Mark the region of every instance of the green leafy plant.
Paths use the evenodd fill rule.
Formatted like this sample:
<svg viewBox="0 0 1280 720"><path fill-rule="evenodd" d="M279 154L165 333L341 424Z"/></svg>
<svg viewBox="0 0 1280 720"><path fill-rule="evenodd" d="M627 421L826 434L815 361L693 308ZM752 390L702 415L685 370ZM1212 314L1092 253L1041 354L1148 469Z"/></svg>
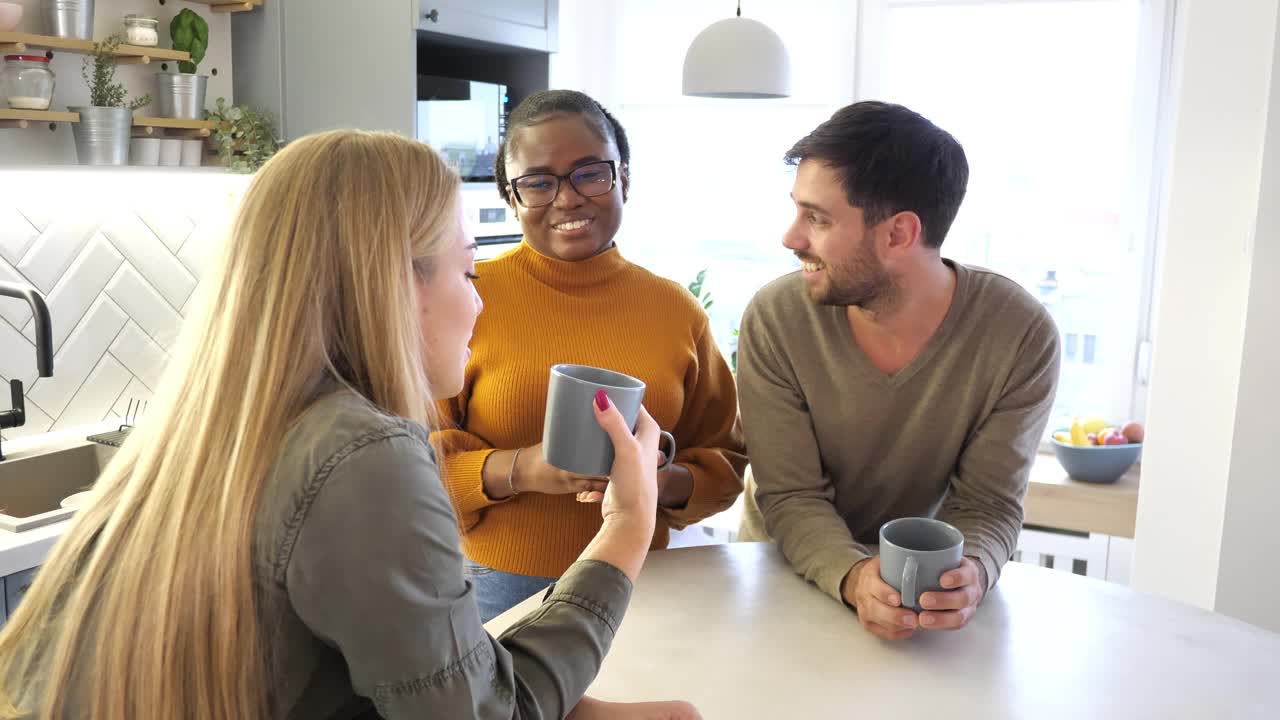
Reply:
<svg viewBox="0 0 1280 720"><path fill-rule="evenodd" d="M260 168L281 146L275 132L273 121L268 114L258 112L246 106L228 106L224 98L218 97L215 109L208 114L208 119L215 123L210 136L224 165L234 172L251 173Z"/></svg>
<svg viewBox="0 0 1280 720"><path fill-rule="evenodd" d="M209 30L207 22L198 14L186 7L174 17L169 25L173 49L189 53L191 61L180 61L178 65L180 72L194 74L198 65L205 56L209 39Z"/></svg>
<svg viewBox="0 0 1280 720"><path fill-rule="evenodd" d="M731 332L732 335L730 361L731 371L736 377L738 370L738 349L739 329L736 325Z"/></svg>
<svg viewBox="0 0 1280 720"><path fill-rule="evenodd" d="M705 291L704 287L707 271L705 268L700 270L693 281L688 284L687 288L699 301L705 310L709 310L712 306L714 301L709 291Z"/></svg>
<svg viewBox="0 0 1280 720"><path fill-rule="evenodd" d="M151 95L145 95L130 102L126 102L127 93L123 85L115 81L117 62L116 52L125 39L123 33L116 33L100 41L94 43L92 53L86 56L82 62L82 76L90 91L90 105L96 107L112 107L127 108L132 111L151 103Z"/></svg>

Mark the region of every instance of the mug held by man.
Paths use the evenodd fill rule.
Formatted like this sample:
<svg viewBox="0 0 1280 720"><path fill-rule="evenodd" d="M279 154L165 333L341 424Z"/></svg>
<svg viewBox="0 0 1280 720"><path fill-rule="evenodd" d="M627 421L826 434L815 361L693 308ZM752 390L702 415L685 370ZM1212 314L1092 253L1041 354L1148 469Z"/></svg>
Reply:
<svg viewBox="0 0 1280 720"><path fill-rule="evenodd" d="M920 517L906 517L885 523L880 530L880 573L882 579L900 593L903 607L920 611L920 595L943 590L941 578L944 573L960 567L963 558L964 536L957 528L943 521Z"/></svg>

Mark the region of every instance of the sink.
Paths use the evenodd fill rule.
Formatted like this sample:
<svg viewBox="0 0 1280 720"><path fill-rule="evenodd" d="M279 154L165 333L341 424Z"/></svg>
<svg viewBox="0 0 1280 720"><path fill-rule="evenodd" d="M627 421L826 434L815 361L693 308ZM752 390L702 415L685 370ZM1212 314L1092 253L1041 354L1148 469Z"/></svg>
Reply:
<svg viewBox="0 0 1280 720"><path fill-rule="evenodd" d="M68 496L89 488L118 449L94 443L85 443L62 449L19 457L15 455L0 463L0 530L20 532L69 519L75 512L74 508L61 508L61 501Z"/></svg>

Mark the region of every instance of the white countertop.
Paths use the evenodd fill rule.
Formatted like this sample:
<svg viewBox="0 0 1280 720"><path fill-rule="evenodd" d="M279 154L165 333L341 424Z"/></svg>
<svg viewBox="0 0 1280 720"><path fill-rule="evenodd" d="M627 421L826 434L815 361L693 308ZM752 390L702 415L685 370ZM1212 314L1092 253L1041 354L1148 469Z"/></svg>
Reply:
<svg viewBox="0 0 1280 720"><path fill-rule="evenodd" d="M12 532L0 530L0 577L41 565L58 539L70 524L70 520L63 521L21 532Z"/></svg>
<svg viewBox="0 0 1280 720"><path fill-rule="evenodd" d="M1280 636L1227 617L1132 591L1119 585L1018 563L1008 563L998 584L967 628L952 633L922 632L905 642L885 643L862 629L853 613L795 575L773 543L739 543L652 552L638 581L630 608L590 694L611 701L680 699L692 702L706 718L875 718L910 719L1027 718L1203 720L1207 718L1280 718ZM487 624L496 635L538 605L541 593Z"/></svg>

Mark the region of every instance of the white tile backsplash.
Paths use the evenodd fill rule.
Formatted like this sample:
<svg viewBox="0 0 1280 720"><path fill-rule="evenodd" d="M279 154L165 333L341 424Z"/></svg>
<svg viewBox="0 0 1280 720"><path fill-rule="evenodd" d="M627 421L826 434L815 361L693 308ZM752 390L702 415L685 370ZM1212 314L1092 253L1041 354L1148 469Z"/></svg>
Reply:
<svg viewBox="0 0 1280 720"><path fill-rule="evenodd" d="M16 267L29 281L45 294L50 293L60 278L96 232L99 224L96 220L78 217L54 220L38 238L34 246Z"/></svg>
<svg viewBox="0 0 1280 720"><path fill-rule="evenodd" d="M4 430L5 440L125 415L129 399L147 400L159 381L181 329L183 314L194 304L195 289L206 262L225 237L238 201L251 178L214 172L184 173L133 168L7 169L0 167L0 280L31 283L46 294L52 317L56 352L53 378L37 378L34 346L32 339L31 313L23 302L0 297L0 382L15 377L24 381L29 419L24 427ZM0 386L0 409L7 409L7 390Z"/></svg>
<svg viewBox="0 0 1280 720"><path fill-rule="evenodd" d="M153 392L134 377L110 409L110 414L125 420L135 424L142 411L142 403L150 400L153 396Z"/></svg>
<svg viewBox="0 0 1280 720"><path fill-rule="evenodd" d="M27 303L20 299L4 297L0 299L0 317L16 328L21 328L31 319L32 313ZM5 261L0 258L0 281L19 283L25 283L25 280L19 272Z"/></svg>
<svg viewBox="0 0 1280 720"><path fill-rule="evenodd" d="M102 226L102 231L107 237L143 275L150 279L152 284L174 309L180 309L196 286L196 278L172 253L134 211L119 211Z"/></svg>
<svg viewBox="0 0 1280 720"><path fill-rule="evenodd" d="M49 309L53 334L52 344L56 354L75 326L102 292L123 261L122 256L100 234L94 236L85 250L73 262L46 299ZM34 317L23 326L23 334L34 343L36 338Z"/></svg>
<svg viewBox="0 0 1280 720"><path fill-rule="evenodd" d="M181 328L182 318L154 288L129 264L124 263L106 288L106 292L146 333L165 350L171 349L176 341Z"/></svg>
<svg viewBox="0 0 1280 720"><path fill-rule="evenodd" d="M17 210L25 219L35 227L38 233L42 233L49 227L57 213L58 208L47 200L41 197L35 197L26 201Z"/></svg>
<svg viewBox="0 0 1280 720"><path fill-rule="evenodd" d="M12 264L17 264L35 241L39 234L39 230L25 217L13 207L4 208L0 206L0 256Z"/></svg>
<svg viewBox="0 0 1280 720"><path fill-rule="evenodd" d="M107 354L103 356L88 376L81 391L76 393L72 400L54 423L51 429L58 430L101 421L107 416L104 408L109 408L116 402L133 378L128 369L111 355Z"/></svg>
<svg viewBox="0 0 1280 720"><path fill-rule="evenodd" d="M27 402L25 406L26 421L22 427L6 429L3 436L6 441L14 438L31 436L47 432L52 429L53 420L33 403Z"/></svg>
<svg viewBox="0 0 1280 720"><path fill-rule="evenodd" d="M23 382L28 393L37 375L37 368L34 344L29 341L15 328L6 322L0 321L0 348L5 349L0 354L0 376L6 384L9 379L16 378ZM6 389L0 396L0 403L7 403L8 392Z"/></svg>
<svg viewBox="0 0 1280 720"><path fill-rule="evenodd" d="M133 320L127 322L124 328L109 348L110 354L125 366L131 374L153 391L158 387L160 378L169 358L168 354L144 332Z"/></svg>
<svg viewBox="0 0 1280 720"><path fill-rule="evenodd" d="M56 418L65 410L73 397L79 392L89 376L123 328L128 319L122 310L105 296L100 296L74 330L54 359L55 369L54 376L37 380L28 393L28 397L45 411Z"/></svg>
<svg viewBox="0 0 1280 720"><path fill-rule="evenodd" d="M176 253L186 242L194 227L193 223L184 213L171 207L151 207L137 210L137 214L147 226L166 246L171 252Z"/></svg>
<svg viewBox="0 0 1280 720"><path fill-rule="evenodd" d="M204 217L191 234L186 244L177 252L177 256L184 266L198 277L204 275L218 245L218 239L227 236L230 231L229 218L221 218L216 217Z"/></svg>

